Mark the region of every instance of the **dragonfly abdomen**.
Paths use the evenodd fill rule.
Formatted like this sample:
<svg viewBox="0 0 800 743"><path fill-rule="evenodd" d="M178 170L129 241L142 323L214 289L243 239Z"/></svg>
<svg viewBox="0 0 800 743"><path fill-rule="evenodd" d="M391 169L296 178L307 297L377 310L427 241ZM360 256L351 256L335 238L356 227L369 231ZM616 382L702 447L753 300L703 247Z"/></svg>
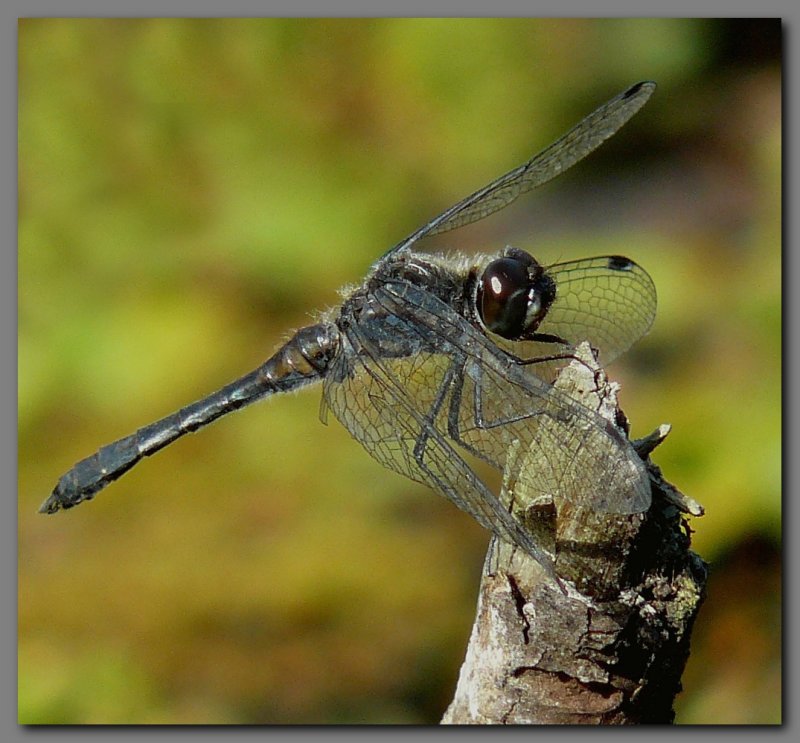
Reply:
<svg viewBox="0 0 800 743"><path fill-rule="evenodd" d="M92 455L80 461L61 477L53 492L40 508L40 512L49 513L72 507L92 498L98 492L125 473L143 458L156 452L184 435L207 425L224 415L277 392L289 391L321 379L339 344L338 332L333 325L319 324L301 329L269 359L255 370L206 397L138 430L134 433L105 446Z"/></svg>

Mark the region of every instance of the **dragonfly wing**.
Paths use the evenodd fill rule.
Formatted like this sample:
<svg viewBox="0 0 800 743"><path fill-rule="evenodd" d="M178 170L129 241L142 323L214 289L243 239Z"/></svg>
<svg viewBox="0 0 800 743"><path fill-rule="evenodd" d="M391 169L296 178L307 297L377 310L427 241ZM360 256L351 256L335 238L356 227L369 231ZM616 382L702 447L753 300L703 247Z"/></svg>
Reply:
<svg viewBox="0 0 800 743"><path fill-rule="evenodd" d="M431 410L439 393L446 390L452 362L450 357L423 348L412 357L392 358L384 356L372 337L354 324L341 339L352 346L338 356L324 383L323 390L326 404L350 433L373 457L387 468L428 486L474 517L480 524L506 541L519 546L538 561L552 575L552 561L463 458L443 432L440 424L431 417ZM390 320L408 324L405 320L395 317Z"/></svg>
<svg viewBox="0 0 800 743"><path fill-rule="evenodd" d="M629 259L618 256L605 256L559 263L548 268L547 272L557 283L556 299L539 328L539 332L555 335L566 340L574 347L585 340L600 351L600 361L605 365L617 358L648 332L655 318L657 300L655 285L646 271Z"/></svg>
<svg viewBox="0 0 800 743"><path fill-rule="evenodd" d="M568 169L588 155L619 130L646 102L655 90L656 84L650 81L637 83L608 101L586 117L563 136L531 159L471 194L443 212L388 251L384 257L407 249L424 236L438 234L482 219L510 204L521 195L549 181Z"/></svg>
<svg viewBox="0 0 800 743"><path fill-rule="evenodd" d="M568 501L577 501L603 512L624 514L642 512L649 507L651 495L648 475L643 462L633 451L629 441L614 425L561 390L547 383L533 371L534 365L523 364L500 348L441 301L415 286L401 282L385 284L375 295L394 316L414 317L421 334L436 338L440 348L446 348L446 355L463 359L459 387L454 386L444 410L430 425L468 451L481 457L508 475L509 452L516 452L515 462L533 461L518 454L537 450L537 460L544 465L511 474L531 492L546 493Z"/></svg>

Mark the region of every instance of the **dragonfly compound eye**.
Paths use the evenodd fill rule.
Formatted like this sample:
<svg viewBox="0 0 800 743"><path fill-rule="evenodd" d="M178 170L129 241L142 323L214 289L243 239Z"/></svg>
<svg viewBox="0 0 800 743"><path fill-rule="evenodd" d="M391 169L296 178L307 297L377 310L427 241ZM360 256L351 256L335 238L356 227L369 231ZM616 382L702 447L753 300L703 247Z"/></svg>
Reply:
<svg viewBox="0 0 800 743"><path fill-rule="evenodd" d="M534 331L545 315L554 297L552 282L535 262L507 256L490 262L485 269L478 284L476 300L477 310L481 321L488 330L507 339L513 340L522 339Z"/></svg>

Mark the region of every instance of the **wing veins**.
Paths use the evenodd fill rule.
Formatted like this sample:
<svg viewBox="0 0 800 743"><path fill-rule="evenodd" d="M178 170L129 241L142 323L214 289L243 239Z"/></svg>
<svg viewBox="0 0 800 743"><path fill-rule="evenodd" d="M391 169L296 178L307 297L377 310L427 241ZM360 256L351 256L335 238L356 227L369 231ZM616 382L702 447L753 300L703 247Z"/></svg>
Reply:
<svg viewBox="0 0 800 743"><path fill-rule="evenodd" d="M415 460L421 474L427 478L423 482L450 500L462 510L467 512L488 530L521 547L539 562L549 573L553 575L552 563L523 528L505 508L499 499L465 461L447 439L428 418L425 414L410 403L405 386L385 365L379 350L360 330L356 324L348 328L347 333L360 347L359 364L366 372L416 424L418 428L413 428L399 414L395 419L395 425L399 425L415 442L422 434L439 449L443 456L435 456L435 449L426 446L426 451L431 452L430 461L439 473ZM447 481L447 468L454 468L459 476L459 481L470 486L470 493L464 494ZM369 358L371 364L361 362L362 354ZM406 476L416 479L411 472L404 472Z"/></svg>
<svg viewBox="0 0 800 743"><path fill-rule="evenodd" d="M551 180L587 156L614 134L645 104L655 89L655 83L647 81L632 86L596 109L565 134L532 158L464 198L435 217L385 253L383 257L405 250L425 236L438 234L482 219L510 204L521 195Z"/></svg>

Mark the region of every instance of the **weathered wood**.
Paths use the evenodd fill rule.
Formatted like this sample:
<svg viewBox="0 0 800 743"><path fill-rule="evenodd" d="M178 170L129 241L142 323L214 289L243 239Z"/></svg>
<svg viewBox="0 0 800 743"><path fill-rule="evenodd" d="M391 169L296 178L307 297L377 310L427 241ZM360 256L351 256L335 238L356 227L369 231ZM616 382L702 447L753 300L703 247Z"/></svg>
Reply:
<svg viewBox="0 0 800 743"><path fill-rule="evenodd" d="M646 513L627 515L602 514L569 503L545 501L528 505L529 523L539 542L554 557L560 588L532 558L505 542L493 538L484 566L475 621L453 701L441 721L448 724L599 724L672 723L673 705L688 654L692 626L703 599L707 572L705 562L690 550L690 531L685 514L702 515L702 508L663 480L660 470L648 460L654 502ZM627 425L617 406L618 385L610 382L586 345L557 378L555 384L614 424ZM666 425L632 445L630 456L647 457L670 430ZM519 453L530 458L527 466L536 466L537 452ZM593 483L584 483L589 502ZM504 489L514 488L507 475Z"/></svg>

